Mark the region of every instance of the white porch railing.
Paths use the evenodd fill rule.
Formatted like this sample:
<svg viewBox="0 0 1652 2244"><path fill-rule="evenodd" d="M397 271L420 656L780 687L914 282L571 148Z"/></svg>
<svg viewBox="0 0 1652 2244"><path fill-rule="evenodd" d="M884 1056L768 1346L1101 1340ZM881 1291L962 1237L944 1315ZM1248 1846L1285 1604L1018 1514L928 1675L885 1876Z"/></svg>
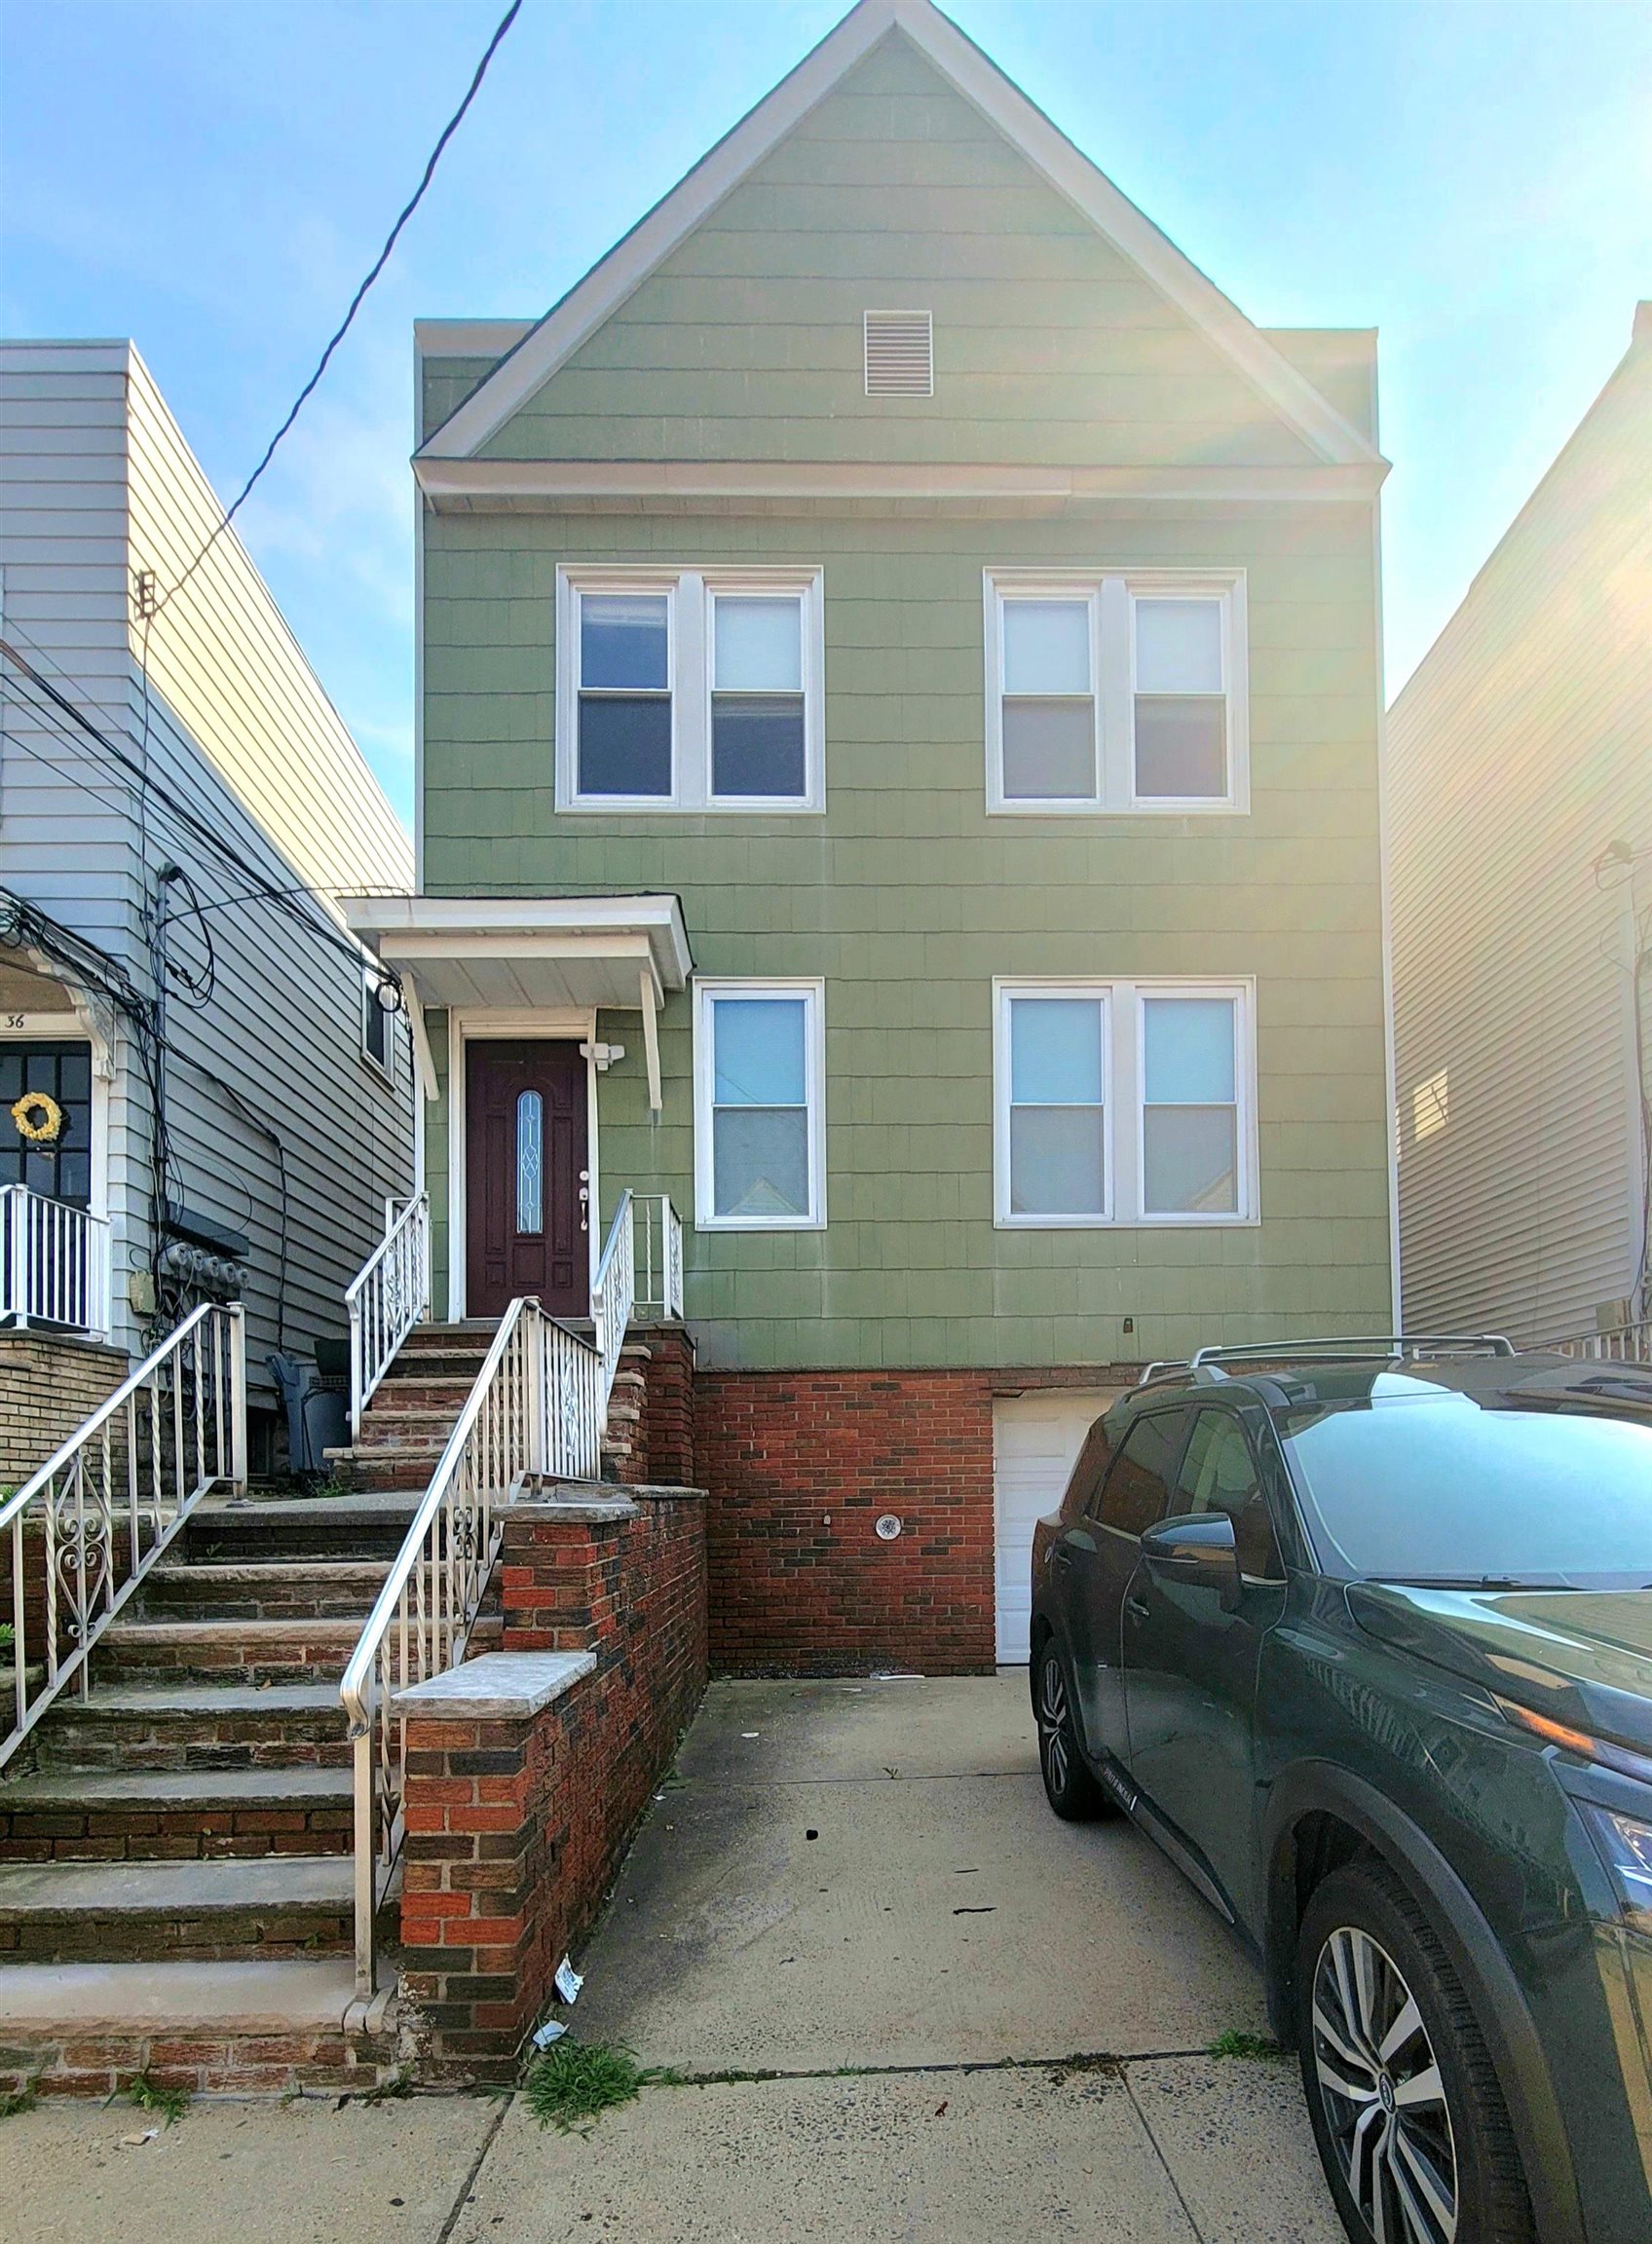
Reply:
<svg viewBox="0 0 1652 2244"><path fill-rule="evenodd" d="M683 1229L681 1219L666 1194L637 1194L632 1197L636 1314L643 1319L679 1320L683 1317Z"/></svg>
<svg viewBox="0 0 1652 2244"><path fill-rule="evenodd" d="M341 1695L355 1746L355 1895L357 1995L370 2001L376 1977L375 1917L401 1846L405 1723L391 1706L395 1692L459 1664L499 1551L501 1507L527 1475L588 1480L599 1477L609 1396L631 1310L631 1201L623 1197L605 1245L593 1295L596 1346L553 1321L533 1298L511 1301L341 1681Z"/></svg>
<svg viewBox="0 0 1652 2244"><path fill-rule="evenodd" d="M19 1183L0 1188L0 1321L25 1326L44 1326L94 1334L107 1333L109 1321L109 1220L77 1206L41 1195Z"/></svg>
<svg viewBox="0 0 1652 2244"><path fill-rule="evenodd" d="M157 1348L32 1477L0 1506L0 1536L10 1538L13 1721L0 1739L1 1768L64 1687L78 1679L82 1699L90 1697L89 1656L93 1646L209 1489L222 1480L244 1490L246 1477L244 1325L242 1305L202 1304Z"/></svg>
<svg viewBox="0 0 1652 2244"><path fill-rule="evenodd" d="M1581 1361L1601 1361L1652 1365L1652 1324L1638 1323L1605 1330L1583 1333L1541 1343L1542 1347Z"/></svg>
<svg viewBox="0 0 1652 2244"><path fill-rule="evenodd" d="M405 1201L387 1201L385 1234L346 1292L351 1350L351 1432L353 1440L359 1432L363 1410L408 1332L428 1314L431 1298L431 1228L429 1196L423 1193Z"/></svg>

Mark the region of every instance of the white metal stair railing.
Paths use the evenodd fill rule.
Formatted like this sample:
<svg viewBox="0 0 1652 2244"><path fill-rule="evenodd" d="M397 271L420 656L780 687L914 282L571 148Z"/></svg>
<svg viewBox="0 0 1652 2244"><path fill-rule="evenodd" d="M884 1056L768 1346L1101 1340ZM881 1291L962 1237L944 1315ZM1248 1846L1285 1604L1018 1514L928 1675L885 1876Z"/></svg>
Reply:
<svg viewBox="0 0 1652 2244"><path fill-rule="evenodd" d="M605 1244L592 1299L596 1346L556 1322L533 1298L517 1297L507 1311L346 1669L340 1687L354 1750L355 1900L357 1997L370 2001L376 1982L375 1919L401 1847L406 1724L392 1708L394 1693L460 1664L499 1552L503 1505L527 1476L588 1480L599 1477L609 1396L632 1307L631 1200L625 1194Z"/></svg>
<svg viewBox="0 0 1652 2244"><path fill-rule="evenodd" d="M638 1317L679 1322L683 1316L683 1224L667 1194L633 1195L633 1223L636 1313Z"/></svg>
<svg viewBox="0 0 1652 2244"><path fill-rule="evenodd" d="M1540 1343L1541 1348L1582 1361L1599 1361L1652 1365L1652 1324L1637 1323L1612 1328L1572 1335Z"/></svg>
<svg viewBox="0 0 1652 2244"><path fill-rule="evenodd" d="M0 1187L0 1319L25 1327L38 1325L97 1335L107 1332L109 1320L109 1220L76 1205L44 1196L19 1183Z"/></svg>
<svg viewBox="0 0 1652 2244"><path fill-rule="evenodd" d="M0 1506L0 1535L10 1539L13 1721L0 1739L2 1768L64 1688L77 1681L82 1699L91 1698L90 1655L94 1644L209 1490L222 1481L242 1493L246 1479L244 1316L241 1305L203 1304L179 1325L32 1477Z"/></svg>
<svg viewBox="0 0 1652 2244"><path fill-rule="evenodd" d="M351 1440L359 1434L363 1410L408 1333L428 1314L431 1298L431 1227L429 1195L422 1192L405 1201L387 1200L385 1233L345 1294L350 1326L351 1368Z"/></svg>

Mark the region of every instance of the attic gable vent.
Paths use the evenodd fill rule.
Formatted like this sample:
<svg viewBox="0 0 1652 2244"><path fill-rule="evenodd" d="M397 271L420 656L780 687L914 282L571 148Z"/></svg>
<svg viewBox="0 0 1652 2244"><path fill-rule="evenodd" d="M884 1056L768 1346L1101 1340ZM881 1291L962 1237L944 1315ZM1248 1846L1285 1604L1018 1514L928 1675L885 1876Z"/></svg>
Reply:
<svg viewBox="0 0 1652 2244"><path fill-rule="evenodd" d="M885 395L928 396L933 394L932 316L928 311L867 311L864 315L864 351L865 390L867 396Z"/></svg>

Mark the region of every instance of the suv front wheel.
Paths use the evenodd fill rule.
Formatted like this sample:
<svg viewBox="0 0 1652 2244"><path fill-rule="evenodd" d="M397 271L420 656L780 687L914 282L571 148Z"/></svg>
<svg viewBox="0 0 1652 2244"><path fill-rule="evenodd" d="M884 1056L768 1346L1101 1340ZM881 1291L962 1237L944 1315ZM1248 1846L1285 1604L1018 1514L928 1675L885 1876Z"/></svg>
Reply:
<svg viewBox="0 0 1652 2244"><path fill-rule="evenodd" d="M1033 1700L1041 1774L1047 1798L1054 1813L1065 1820L1086 1820L1107 1813L1111 1807L1083 1761L1077 1745L1071 1699L1063 1663L1053 1637L1047 1638L1035 1657Z"/></svg>
<svg viewBox="0 0 1652 2244"><path fill-rule="evenodd" d="M1344 2226L1355 2244L1530 2244L1535 2233L1516 2142L1498 2081L1476 2018L1433 1927L1405 1888L1382 1864L1363 1860L1334 1872L1314 1890L1304 1915L1297 1948L1298 2038L1304 2090L1320 2153Z"/></svg>

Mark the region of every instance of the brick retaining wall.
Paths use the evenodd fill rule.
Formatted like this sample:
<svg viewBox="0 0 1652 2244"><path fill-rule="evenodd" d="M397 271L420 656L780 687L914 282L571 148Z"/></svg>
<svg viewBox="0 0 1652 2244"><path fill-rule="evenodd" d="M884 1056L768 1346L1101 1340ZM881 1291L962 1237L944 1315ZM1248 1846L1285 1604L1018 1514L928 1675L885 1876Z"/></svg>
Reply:
<svg viewBox="0 0 1652 2244"><path fill-rule="evenodd" d="M503 1652L474 1665L509 1672L512 1655L586 1654L594 1664L534 1710L501 1713L409 1698L401 1994L425 2079L508 2078L550 2001L554 1967L593 1924L627 1839L699 1701L706 1674L704 1500L697 1489L643 1487L613 1491L613 1501L523 1502L507 1514L498 1581L504 1620Z"/></svg>

